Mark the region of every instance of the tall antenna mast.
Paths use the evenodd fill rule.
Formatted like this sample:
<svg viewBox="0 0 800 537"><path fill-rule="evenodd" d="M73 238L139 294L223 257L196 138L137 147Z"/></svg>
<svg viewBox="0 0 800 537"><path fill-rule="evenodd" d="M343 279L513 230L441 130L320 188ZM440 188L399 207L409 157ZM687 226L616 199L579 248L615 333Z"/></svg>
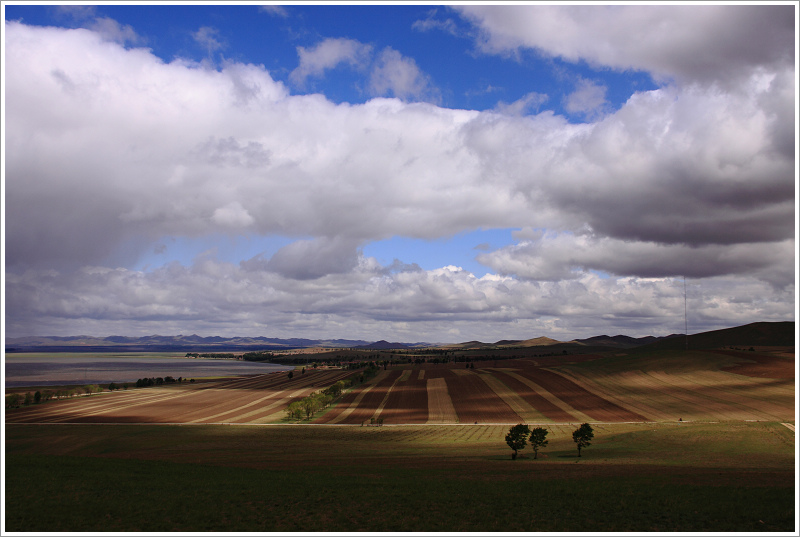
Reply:
<svg viewBox="0 0 800 537"><path fill-rule="evenodd" d="M689 347L688 338L688 328L687 305L686 282L686 278L684 274L683 278L684 288L684 306L685 328L685 345L687 352Z"/></svg>

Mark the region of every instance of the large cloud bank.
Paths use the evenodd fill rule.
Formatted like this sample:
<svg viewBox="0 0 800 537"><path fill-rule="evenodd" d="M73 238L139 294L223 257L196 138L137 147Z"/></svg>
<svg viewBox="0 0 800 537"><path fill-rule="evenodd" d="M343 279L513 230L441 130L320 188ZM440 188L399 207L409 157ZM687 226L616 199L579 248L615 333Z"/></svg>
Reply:
<svg viewBox="0 0 800 537"><path fill-rule="evenodd" d="M361 104L334 104L319 94L295 95L261 66L230 62L217 69L181 60L165 63L143 48L126 48L93 30L34 27L7 21L5 30L6 110L6 325L9 336L37 333L207 333L449 340L512 337L580 337L611 331L640 335L683 330L683 275L694 279L690 291L695 327L718 327L759 320L793 320L795 268L795 119L794 22L792 7L473 7L460 8L478 31L477 46L486 53L512 54L521 49L610 68L646 70L663 83L659 90L636 93L621 108L590 123L575 124L548 111L528 116L449 109L409 100L376 98ZM479 260L496 273L480 278L451 266L431 271L385 267L360 252L368 242L398 236L433 239L480 228L517 228L517 244L481 254ZM197 237L212 233L253 236L281 235L298 239L269 258L245 259L238 265L202 258L189 267L172 264L145 273L124 269L163 236ZM295 78L301 81L366 50L357 42L329 41L324 49L304 50ZM401 79L409 63L384 51L381 80Z"/></svg>

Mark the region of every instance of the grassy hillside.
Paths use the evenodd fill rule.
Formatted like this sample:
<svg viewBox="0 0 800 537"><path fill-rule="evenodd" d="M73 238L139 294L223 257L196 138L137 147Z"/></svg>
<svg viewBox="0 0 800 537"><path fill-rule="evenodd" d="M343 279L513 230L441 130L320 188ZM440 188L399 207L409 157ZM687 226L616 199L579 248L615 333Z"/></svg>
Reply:
<svg viewBox="0 0 800 537"><path fill-rule="evenodd" d="M716 349L733 346L746 348L764 346L795 346L795 322L759 322L737 327L706 332L688 336L688 349L696 350ZM631 352L648 352L658 350L684 350L686 346L686 338L682 336L677 336L664 339L632 349Z"/></svg>

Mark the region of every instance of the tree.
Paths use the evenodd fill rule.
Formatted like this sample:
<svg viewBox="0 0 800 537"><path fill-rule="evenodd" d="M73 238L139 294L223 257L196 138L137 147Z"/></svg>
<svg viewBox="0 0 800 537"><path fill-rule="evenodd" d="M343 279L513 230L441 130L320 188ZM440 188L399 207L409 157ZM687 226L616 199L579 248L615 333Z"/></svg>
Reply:
<svg viewBox="0 0 800 537"><path fill-rule="evenodd" d="M303 404L299 401L294 401L287 406L287 412L290 418L297 419L302 418L303 410Z"/></svg>
<svg viewBox="0 0 800 537"><path fill-rule="evenodd" d="M41 402L42 395L40 391L36 391L34 395L34 402L38 404L39 403Z"/></svg>
<svg viewBox="0 0 800 537"><path fill-rule="evenodd" d="M526 446L528 437L531 433L530 429L527 425L519 424L511 428L505 438L506 442L513 451L512 460L516 460L518 451L522 449Z"/></svg>
<svg viewBox="0 0 800 537"><path fill-rule="evenodd" d="M13 393L5 397L7 398L5 399L6 403L6 408L16 408L20 406L22 400L22 396L18 393Z"/></svg>
<svg viewBox="0 0 800 537"><path fill-rule="evenodd" d="M534 459L538 459L538 450L543 447L547 446L549 442L546 438L548 431L547 429L541 427L537 427L532 430L530 436L530 442L531 446L534 451Z"/></svg>
<svg viewBox="0 0 800 537"><path fill-rule="evenodd" d="M288 376L289 379L292 379L293 377L293 371L289 371Z"/></svg>
<svg viewBox="0 0 800 537"><path fill-rule="evenodd" d="M584 423L577 429L573 433L573 439L577 446L578 452L578 456L580 457L582 448L590 446L594 435L592 427L588 423Z"/></svg>

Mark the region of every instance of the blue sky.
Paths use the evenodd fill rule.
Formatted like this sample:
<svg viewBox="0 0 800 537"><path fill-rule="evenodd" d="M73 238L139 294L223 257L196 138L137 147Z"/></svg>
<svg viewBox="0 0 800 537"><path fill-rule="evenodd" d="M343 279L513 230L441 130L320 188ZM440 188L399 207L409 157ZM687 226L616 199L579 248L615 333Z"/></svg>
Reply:
<svg viewBox="0 0 800 537"><path fill-rule="evenodd" d="M6 325L9 335L160 332L441 341L588 337L602 333L660 336L683 328L682 277L689 277L697 330L794 317L795 23L795 5L747 6L390 5L112 5L63 6L5 3L5 237Z"/></svg>
<svg viewBox="0 0 800 537"><path fill-rule="evenodd" d="M447 6L423 5L368 6L310 5L280 6L281 16L258 6L114 5L93 5L91 17L82 9L66 10L59 6L6 5L6 18L31 24L76 27L95 17L107 17L132 28L140 38L137 44L150 48L155 55L167 62L179 57L199 61L210 59L216 63L226 60L264 65L275 79L288 83L289 73L298 66L298 47L311 48L328 38L352 39L371 46L377 51L389 47L412 59L437 90L438 104L450 108L490 110L501 102L512 103L535 91L548 96L541 106L573 121L585 121L583 114L566 110L562 101L585 80L606 87L607 106L616 109L628 99L633 92L657 88L646 71L615 71L601 66L592 70L585 62L567 62L526 50L500 56L483 53L477 50L470 36L476 31ZM365 76L356 69L341 65L307 81L304 88L291 87L294 93L319 92L334 102L363 103L371 97L363 91ZM211 29L204 41L195 35L202 27ZM216 41L210 52L207 43Z"/></svg>

